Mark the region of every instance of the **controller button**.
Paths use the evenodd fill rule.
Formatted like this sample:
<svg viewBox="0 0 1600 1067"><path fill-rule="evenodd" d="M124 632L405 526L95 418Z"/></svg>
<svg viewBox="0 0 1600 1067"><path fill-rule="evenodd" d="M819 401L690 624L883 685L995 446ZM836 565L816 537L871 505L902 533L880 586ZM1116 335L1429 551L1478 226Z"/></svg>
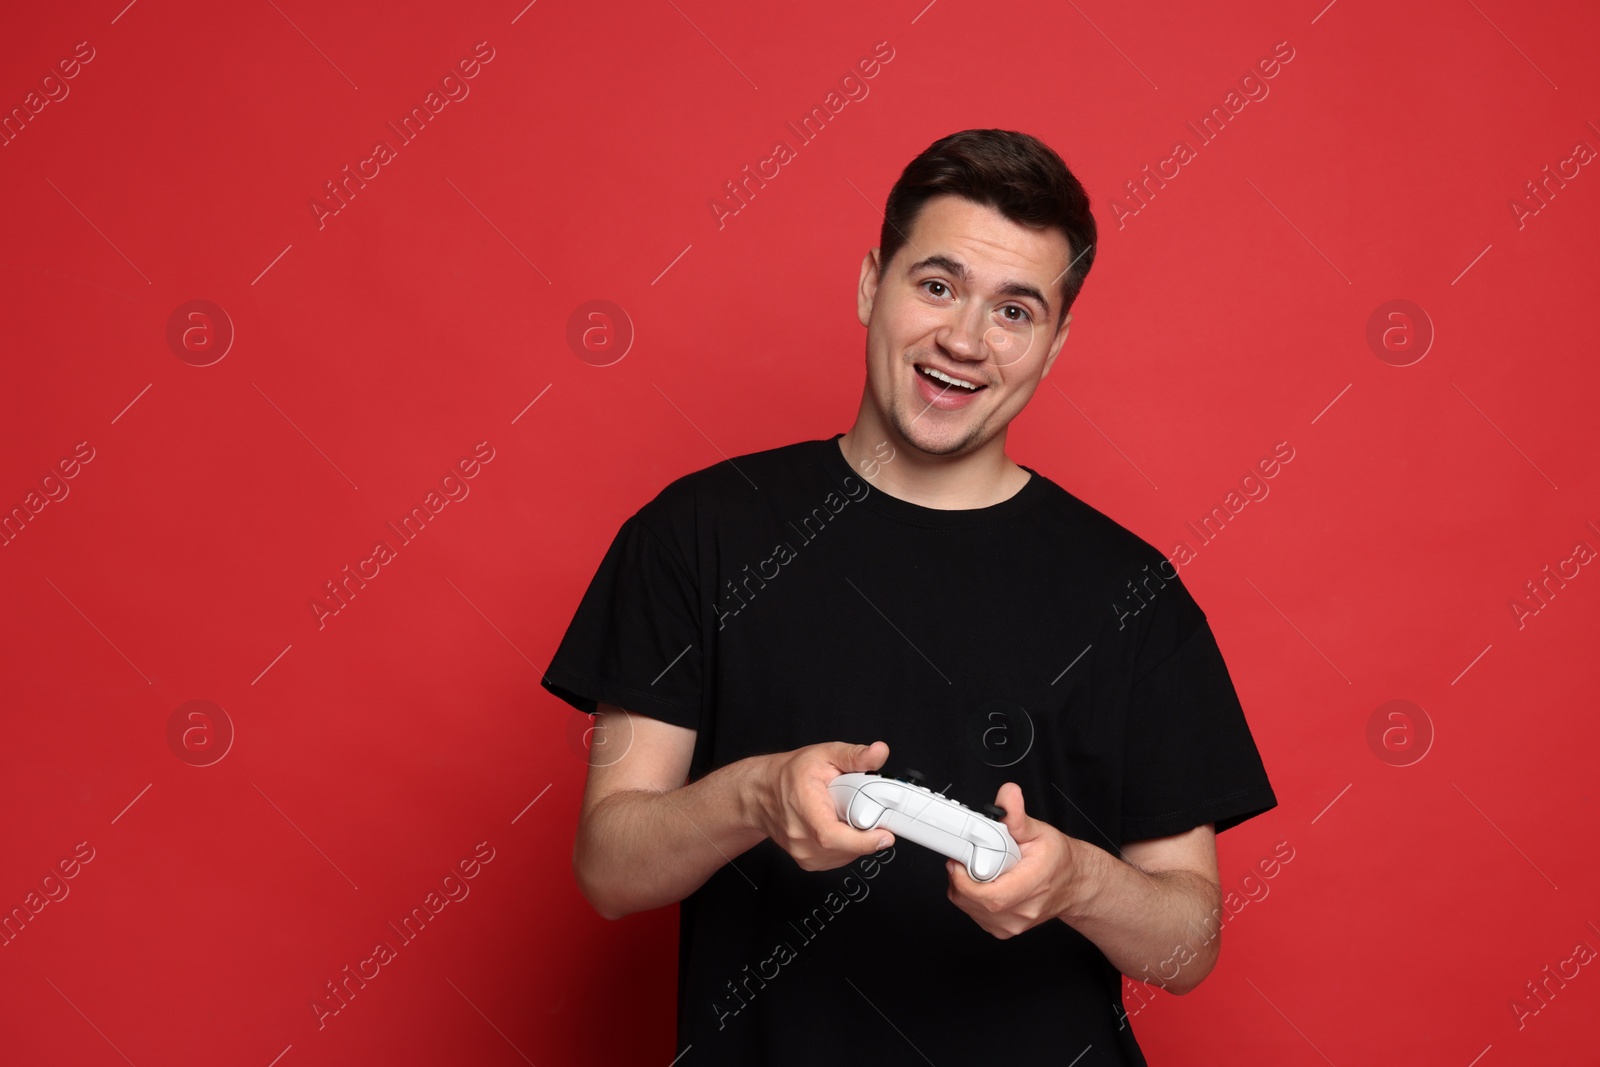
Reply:
<svg viewBox="0 0 1600 1067"><path fill-rule="evenodd" d="M1003 821L1006 814L1005 809L992 803L983 805L980 810L986 815L997 821Z"/></svg>

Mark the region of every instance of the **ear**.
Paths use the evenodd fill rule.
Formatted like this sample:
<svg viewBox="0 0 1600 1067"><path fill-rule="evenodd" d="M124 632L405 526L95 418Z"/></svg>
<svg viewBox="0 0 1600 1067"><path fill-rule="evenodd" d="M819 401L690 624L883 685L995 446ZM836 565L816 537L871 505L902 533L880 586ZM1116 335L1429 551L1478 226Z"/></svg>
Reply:
<svg viewBox="0 0 1600 1067"><path fill-rule="evenodd" d="M880 280L878 259L880 250L876 247L869 250L863 258L858 288L858 318L863 326L868 326Z"/></svg>
<svg viewBox="0 0 1600 1067"><path fill-rule="evenodd" d="M1041 380L1049 373L1066 338L1072 317L1070 313L1065 313L1055 335L1041 371Z"/></svg>

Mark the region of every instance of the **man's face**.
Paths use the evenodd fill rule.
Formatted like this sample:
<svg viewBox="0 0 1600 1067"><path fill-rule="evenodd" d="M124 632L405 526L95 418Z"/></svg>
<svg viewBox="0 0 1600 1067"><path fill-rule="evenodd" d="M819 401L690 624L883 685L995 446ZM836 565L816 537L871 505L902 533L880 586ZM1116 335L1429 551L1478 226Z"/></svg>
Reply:
<svg viewBox="0 0 1600 1067"><path fill-rule="evenodd" d="M926 201L906 242L882 275L876 248L863 261L858 298L858 318L867 328L867 393L884 424L909 446L931 455L961 455L974 452L993 439L1026 404L1052 364L1066 336L1070 316L1062 317L1060 279L1075 254L1059 229L1034 230L1008 220L994 208L946 194ZM974 390L938 379L939 374L980 387Z"/></svg>

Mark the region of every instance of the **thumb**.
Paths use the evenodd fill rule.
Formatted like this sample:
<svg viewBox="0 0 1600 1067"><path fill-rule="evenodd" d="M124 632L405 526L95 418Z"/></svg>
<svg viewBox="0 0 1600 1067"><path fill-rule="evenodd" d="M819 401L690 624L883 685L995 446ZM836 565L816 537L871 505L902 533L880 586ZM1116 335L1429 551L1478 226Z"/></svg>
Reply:
<svg viewBox="0 0 1600 1067"><path fill-rule="evenodd" d="M841 751L836 758L836 765L840 771L875 771L882 767L887 760L889 749L886 743L879 741L866 745L840 744Z"/></svg>
<svg viewBox="0 0 1600 1067"><path fill-rule="evenodd" d="M995 804L1005 810L1005 817L1001 820L1015 841L1019 844L1038 835L1035 821L1026 814L1022 791L1016 783L1006 782L1000 788L996 797Z"/></svg>

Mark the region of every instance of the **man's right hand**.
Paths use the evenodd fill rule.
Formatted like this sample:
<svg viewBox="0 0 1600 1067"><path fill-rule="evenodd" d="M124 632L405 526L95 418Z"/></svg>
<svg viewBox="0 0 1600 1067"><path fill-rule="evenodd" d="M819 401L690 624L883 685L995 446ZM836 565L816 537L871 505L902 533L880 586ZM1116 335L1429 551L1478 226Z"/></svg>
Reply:
<svg viewBox="0 0 1600 1067"><path fill-rule="evenodd" d="M824 870L842 866L894 839L885 831L859 831L838 818L827 786L839 773L880 769L889 754L887 744L824 743L788 752L747 757L710 772L692 783L687 780L696 738L696 731L601 703L594 725L606 739L603 756L592 754L573 852L573 869L579 888L602 916L610 919L684 900L720 868L769 836L806 870Z"/></svg>
<svg viewBox="0 0 1600 1067"><path fill-rule="evenodd" d="M854 771L875 771L882 767L890 754L886 743L879 741L868 746L832 741L762 758L761 773L754 775L751 817L761 831L787 852L803 870L819 871L841 867L864 855L884 849L893 843L893 835L882 829L859 831L839 817L827 786L838 775Z"/></svg>

